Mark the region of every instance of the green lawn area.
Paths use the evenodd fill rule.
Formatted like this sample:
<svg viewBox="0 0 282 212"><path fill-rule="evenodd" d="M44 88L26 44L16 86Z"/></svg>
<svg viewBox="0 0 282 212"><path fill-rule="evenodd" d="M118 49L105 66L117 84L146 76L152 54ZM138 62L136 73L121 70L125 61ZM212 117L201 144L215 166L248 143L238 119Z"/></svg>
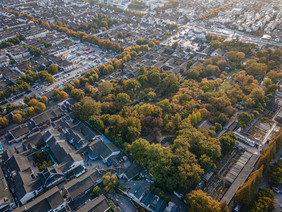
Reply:
<svg viewBox="0 0 282 212"><path fill-rule="evenodd" d="M235 69L235 70L228 73L227 76L231 76L235 73L237 73L241 71L241 69Z"/></svg>
<svg viewBox="0 0 282 212"><path fill-rule="evenodd" d="M221 85L219 89L219 91L221 91L225 92L228 88L230 86L231 80L232 79L226 79Z"/></svg>

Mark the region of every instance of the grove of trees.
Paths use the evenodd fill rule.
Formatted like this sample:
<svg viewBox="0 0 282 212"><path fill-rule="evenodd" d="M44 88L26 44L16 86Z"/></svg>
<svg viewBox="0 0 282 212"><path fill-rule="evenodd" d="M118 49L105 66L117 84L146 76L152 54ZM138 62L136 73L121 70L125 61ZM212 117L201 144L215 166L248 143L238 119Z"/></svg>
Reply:
<svg viewBox="0 0 282 212"><path fill-rule="evenodd" d="M226 202L222 203L220 203L216 200L209 196L207 196L207 194L201 190L193 190L192 192L188 193L186 197L186 201L188 208L189 211L196 212L228 212L229 210L228 206L227 206Z"/></svg>

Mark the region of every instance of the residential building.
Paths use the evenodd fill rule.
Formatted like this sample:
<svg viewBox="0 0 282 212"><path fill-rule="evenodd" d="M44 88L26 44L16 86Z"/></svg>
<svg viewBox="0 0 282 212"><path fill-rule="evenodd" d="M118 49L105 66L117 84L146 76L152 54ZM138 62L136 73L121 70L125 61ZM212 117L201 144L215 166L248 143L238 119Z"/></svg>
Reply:
<svg viewBox="0 0 282 212"><path fill-rule="evenodd" d="M106 212L110 210L110 205L107 199L104 195L100 195L99 197L89 202L79 209L78 208L77 212Z"/></svg>
<svg viewBox="0 0 282 212"><path fill-rule="evenodd" d="M54 212L65 211L65 208L67 204L64 200L64 199L58 187L54 187L36 198L32 201L26 204L21 207L15 209L14 211L17 212L36 212L40 211L45 212L43 211Z"/></svg>

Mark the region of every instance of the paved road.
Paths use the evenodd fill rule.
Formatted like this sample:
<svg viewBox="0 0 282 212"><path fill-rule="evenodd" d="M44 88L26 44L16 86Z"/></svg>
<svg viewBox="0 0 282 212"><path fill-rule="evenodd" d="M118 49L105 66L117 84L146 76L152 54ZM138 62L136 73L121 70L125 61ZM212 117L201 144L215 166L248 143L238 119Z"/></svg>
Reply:
<svg viewBox="0 0 282 212"><path fill-rule="evenodd" d="M277 212L278 212L282 211L282 208L280 208L280 204L282 204L282 194L274 193L275 195L275 207L274 211ZM267 188L270 189L270 187L267 180L267 176L268 170L264 173L263 178L261 183L258 187L258 188L265 189ZM275 159L272 160L271 164L273 164L277 162L282 154L282 147L279 152L276 155Z"/></svg>
<svg viewBox="0 0 282 212"><path fill-rule="evenodd" d="M117 199L119 203L118 202L120 209L124 212L135 212L137 208L135 206L130 199L121 195L117 194L107 194L106 196L109 198L113 199Z"/></svg>

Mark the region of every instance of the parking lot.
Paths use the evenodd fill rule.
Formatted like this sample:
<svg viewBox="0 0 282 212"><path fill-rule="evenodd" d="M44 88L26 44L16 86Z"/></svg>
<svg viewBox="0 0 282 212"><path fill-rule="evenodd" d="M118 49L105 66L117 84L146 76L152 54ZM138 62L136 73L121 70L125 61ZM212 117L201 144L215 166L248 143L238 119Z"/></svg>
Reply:
<svg viewBox="0 0 282 212"><path fill-rule="evenodd" d="M72 46L71 46L67 49L61 50L55 53L54 55L73 63L74 67L74 69L81 69L81 67L84 71L89 70L95 67L99 67L101 64L105 63L110 60L105 58L106 54L108 56L114 57L114 53L110 55L110 52L106 50L103 50L97 46L90 44L79 43Z"/></svg>

